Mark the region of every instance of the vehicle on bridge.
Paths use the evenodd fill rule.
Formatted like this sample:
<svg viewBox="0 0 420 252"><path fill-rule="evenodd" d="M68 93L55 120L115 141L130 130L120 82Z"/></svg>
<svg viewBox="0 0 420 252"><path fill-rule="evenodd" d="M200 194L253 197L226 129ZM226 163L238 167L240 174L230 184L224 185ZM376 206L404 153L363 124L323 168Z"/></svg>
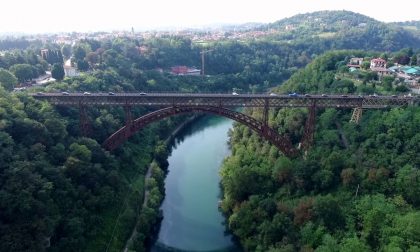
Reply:
<svg viewBox="0 0 420 252"><path fill-rule="evenodd" d="M308 116L302 141L303 149L307 149L311 144L315 130L316 108L335 108L354 109L351 121L355 123L359 122L363 109L382 109L405 106L416 106L420 105L418 97L410 95L397 97L391 96L366 97L350 94L334 94L324 95L317 94L299 95L295 93L274 95L270 94L244 94L240 95L235 91L230 94L184 93L147 93L120 93L98 93L78 92L70 94L66 90L61 93L55 93L31 94L35 98L48 101L52 104L70 106L78 106L80 111L81 131L83 135L87 135L87 127L88 121L85 109L89 106L124 106L127 120L126 124L104 141L103 146L109 150L115 149L139 130L149 124L167 117L188 113L207 113L227 117L248 126L280 149L286 156L294 156L299 152L286 135L282 135L268 125L268 113L270 108L283 108L287 107L298 108L308 108ZM153 106L160 108L134 120L131 119L131 106ZM265 116L260 120L243 113L234 110L238 107L251 107L262 108Z"/></svg>

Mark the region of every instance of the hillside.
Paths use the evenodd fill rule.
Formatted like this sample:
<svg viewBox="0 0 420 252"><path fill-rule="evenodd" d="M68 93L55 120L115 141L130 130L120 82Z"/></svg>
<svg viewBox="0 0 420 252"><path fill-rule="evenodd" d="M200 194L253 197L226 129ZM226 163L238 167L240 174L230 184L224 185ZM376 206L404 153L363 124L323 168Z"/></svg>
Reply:
<svg viewBox="0 0 420 252"><path fill-rule="evenodd" d="M416 21L414 21L398 22L390 23L390 24L404 28L406 30L411 32L417 36L420 36L420 20Z"/></svg>
<svg viewBox="0 0 420 252"><path fill-rule="evenodd" d="M226 159L221 172L224 195L222 208L228 216L228 225L247 251L419 251L420 243L420 200L419 143L420 135L417 129L420 122L419 107L409 107L386 110L364 110L360 124L350 123L351 110L318 109L314 144L304 156L292 159L283 156L275 147L264 141L245 126L237 125L231 133L232 156ZM361 51L334 51L321 56L293 75L279 90L297 89L301 92L359 92L359 88L371 88L374 93L379 91L369 83L357 85L350 80L334 78L340 75L341 63L351 56L367 56ZM294 109L285 108L272 110L269 117L269 124L282 133L286 132L295 143L302 139L307 113L306 109ZM258 119L262 116L258 110L247 111Z"/></svg>
<svg viewBox="0 0 420 252"><path fill-rule="evenodd" d="M394 51L405 47L420 48L420 35L412 30L402 28L401 25L384 23L360 14L348 11L321 11L317 12L296 15L292 17L283 19L267 25L259 28L261 29L279 31L269 38L283 41L296 42L304 40L312 39L314 43L322 43L327 44L329 48L340 49L356 49L386 51Z"/></svg>
<svg viewBox="0 0 420 252"><path fill-rule="evenodd" d="M319 11L310 13L300 14L287 18L279 20L269 25L270 28L278 29L282 29L289 25L296 27L306 26L310 26L316 30L325 29L325 30L336 31L340 30L344 28L352 27L356 27L364 23L381 23L374 19L367 16L349 11Z"/></svg>

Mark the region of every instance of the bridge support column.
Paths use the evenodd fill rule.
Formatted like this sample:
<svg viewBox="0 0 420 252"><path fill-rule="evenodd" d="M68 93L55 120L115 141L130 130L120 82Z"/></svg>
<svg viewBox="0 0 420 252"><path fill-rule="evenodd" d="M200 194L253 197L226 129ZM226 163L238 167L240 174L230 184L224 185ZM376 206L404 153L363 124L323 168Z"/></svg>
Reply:
<svg viewBox="0 0 420 252"><path fill-rule="evenodd" d="M262 124L261 126L262 134L267 138L272 138L272 132L270 132L268 124L268 115L269 111L268 100L266 99L264 99L264 105L262 113L263 112Z"/></svg>
<svg viewBox="0 0 420 252"><path fill-rule="evenodd" d="M265 99L264 101L263 116L263 125L268 126L268 119L269 107L269 103L268 99Z"/></svg>
<svg viewBox="0 0 420 252"><path fill-rule="evenodd" d="M90 135L91 129L89 121L89 118L87 114L86 106L82 105L79 105L79 127L81 135L87 137Z"/></svg>
<svg viewBox="0 0 420 252"><path fill-rule="evenodd" d="M125 124L126 128L125 133L126 138L128 138L132 129L133 122L131 110L131 106L127 105L125 107L124 105L125 119Z"/></svg>
<svg viewBox="0 0 420 252"><path fill-rule="evenodd" d="M315 100L309 109L308 119L307 117L304 133L303 139L301 145L302 149L306 151L312 145L314 137L316 122L316 105Z"/></svg>
<svg viewBox="0 0 420 252"><path fill-rule="evenodd" d="M359 124L359 123L361 119L363 110L362 107L356 107L358 108L354 108L351 119L350 120L351 123Z"/></svg>

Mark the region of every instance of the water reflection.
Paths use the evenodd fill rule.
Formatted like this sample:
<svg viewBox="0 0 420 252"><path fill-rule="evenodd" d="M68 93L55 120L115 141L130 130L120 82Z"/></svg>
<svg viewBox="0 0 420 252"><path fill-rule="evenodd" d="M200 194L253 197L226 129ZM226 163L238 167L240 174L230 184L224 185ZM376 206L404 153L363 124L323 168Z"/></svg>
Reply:
<svg viewBox="0 0 420 252"><path fill-rule="evenodd" d="M218 208L218 202L220 198L220 178L218 173L223 160L230 152L227 145L228 131L232 126L233 121L220 117L206 116L182 130L174 140L171 154L168 159L169 165L165 185L166 196L161 208L164 218L161 224L158 240L151 250L155 252L174 251L242 251L232 242L232 236L227 232L224 224L225 220Z"/></svg>

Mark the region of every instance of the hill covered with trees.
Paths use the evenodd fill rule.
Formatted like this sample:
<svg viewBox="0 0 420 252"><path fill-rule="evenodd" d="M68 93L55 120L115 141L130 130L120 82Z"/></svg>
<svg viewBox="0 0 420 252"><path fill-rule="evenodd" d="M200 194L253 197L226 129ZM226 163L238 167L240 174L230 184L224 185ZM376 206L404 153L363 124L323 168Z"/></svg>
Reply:
<svg viewBox="0 0 420 252"><path fill-rule="evenodd" d="M221 172L224 195L222 207L228 216L228 225L247 251L419 251L420 246L419 229L420 223L419 180L420 176L419 167L420 135L417 129L420 122L420 111L418 107L407 107L382 111L365 110L360 124L349 123L352 110L319 109L316 118L317 124L314 144L303 156L293 159L284 156L275 148L244 126L236 125L231 134L232 156L226 160ZM333 93L343 87L343 83L333 76L339 75L340 62L349 57L364 54L359 51L337 51L326 53L292 76L278 91L298 90L304 92ZM303 109L277 109L270 112L269 124L281 133L287 133L296 144L302 138L307 112ZM257 117L262 116L258 110L247 112ZM348 93L354 93L359 88L356 84Z"/></svg>
<svg viewBox="0 0 420 252"><path fill-rule="evenodd" d="M419 34L411 30L403 29L400 25L384 23L360 14L348 11L321 11L305 14L301 14L266 25L261 28L267 30L273 29L279 32L269 38L282 41L301 42L309 39L314 43L318 44L318 47L326 46L332 49L355 49L385 51L392 51L399 50L405 47L420 48L420 38Z"/></svg>

